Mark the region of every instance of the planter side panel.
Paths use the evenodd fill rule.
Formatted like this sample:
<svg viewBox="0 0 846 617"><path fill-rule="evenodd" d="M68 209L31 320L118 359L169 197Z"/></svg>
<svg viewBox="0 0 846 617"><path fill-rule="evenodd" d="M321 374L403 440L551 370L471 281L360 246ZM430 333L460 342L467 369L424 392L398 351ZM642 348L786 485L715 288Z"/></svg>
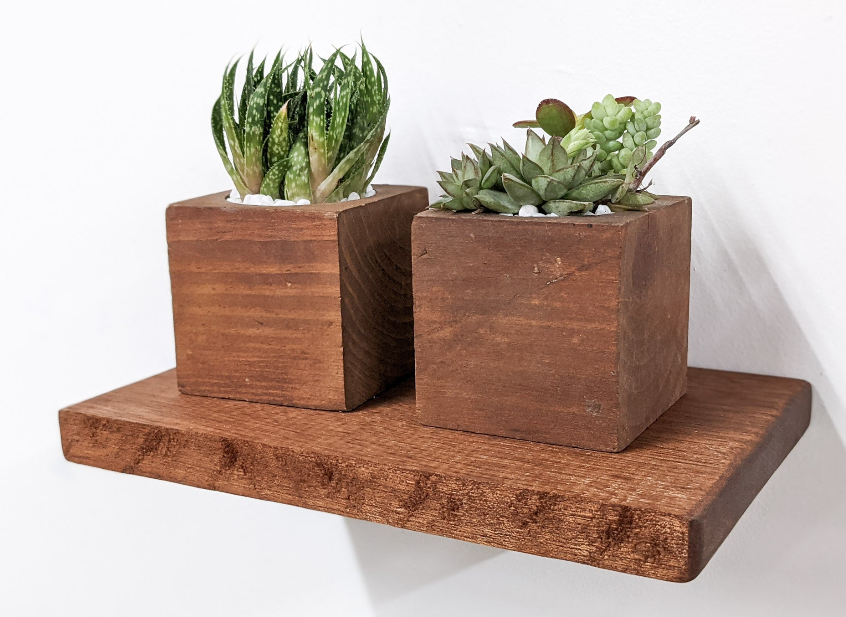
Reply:
<svg viewBox="0 0 846 617"><path fill-rule="evenodd" d="M628 445L686 392L687 368L692 208L690 198L664 196L649 210L647 215L631 221L626 228L622 276L622 297L620 323L620 385L621 409L619 431L619 450Z"/></svg>
<svg viewBox="0 0 846 617"><path fill-rule="evenodd" d="M622 226L499 217L495 215L455 215L429 210L414 218L413 242L417 403L423 424L550 443L608 450L616 449L619 406L617 370Z"/></svg>
<svg viewBox="0 0 846 617"><path fill-rule="evenodd" d="M344 373L347 409L352 409L414 372L413 307L411 273L411 227L414 216L429 205L426 188L410 188L365 206L351 208L339 213L338 234L340 265L341 305L344 358Z"/></svg>
<svg viewBox="0 0 846 617"><path fill-rule="evenodd" d="M248 206L229 207L216 195L172 205L166 210L179 388L184 393L323 409L344 409L346 404L343 377L337 214L332 212Z"/></svg>

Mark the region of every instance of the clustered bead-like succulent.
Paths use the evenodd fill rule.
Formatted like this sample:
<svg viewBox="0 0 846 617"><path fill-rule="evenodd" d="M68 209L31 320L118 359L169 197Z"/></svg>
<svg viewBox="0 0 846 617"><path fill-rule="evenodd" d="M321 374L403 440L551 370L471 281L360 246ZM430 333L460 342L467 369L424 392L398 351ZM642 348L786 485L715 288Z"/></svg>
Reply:
<svg viewBox="0 0 846 617"><path fill-rule="evenodd" d="M525 152L521 155L504 140L502 146L490 145L490 152L470 144L474 157L463 154L461 159L452 159L451 172L440 172L440 185L446 193L431 207L456 211L485 210L509 214L517 213L523 205L536 206L548 214L566 215L592 212L599 203L607 203L612 211L641 209L655 201L656 196L638 187L646 172L658 159L663 152L650 163L661 129L660 103L629 97L614 97L610 94L594 104L586 114L578 116L564 103L555 99L544 100L538 106L535 119L514 123L515 128L528 128ZM535 133L532 128L540 128L550 136L548 140ZM691 117L691 124L679 136L699 122Z"/></svg>
<svg viewBox="0 0 846 617"><path fill-rule="evenodd" d="M261 194L293 201L308 200L312 203L335 202L353 193L364 194L380 165L389 140L385 135L386 118L390 104L386 72L378 59L367 51L363 42L360 46L360 66L356 54L349 56L339 48L315 69L311 47L302 51L293 62L286 64L282 52L277 54L265 76L265 59L254 69L252 52L248 58L244 86L236 106L234 84L239 60L227 67L223 78L222 91L213 108L211 122L214 139L223 164L240 195Z"/></svg>

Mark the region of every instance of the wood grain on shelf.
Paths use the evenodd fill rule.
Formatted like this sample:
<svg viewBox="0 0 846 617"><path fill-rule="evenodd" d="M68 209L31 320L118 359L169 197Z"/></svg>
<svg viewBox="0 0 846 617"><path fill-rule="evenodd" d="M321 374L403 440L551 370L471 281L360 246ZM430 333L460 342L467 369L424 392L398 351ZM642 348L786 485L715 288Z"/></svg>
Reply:
<svg viewBox="0 0 846 617"><path fill-rule="evenodd" d="M739 518L805 430L810 414L810 385L799 380L689 368L688 393L622 453L599 452L422 426L417 419L412 381L401 384L349 415L179 394L173 370L62 410L59 416L65 458L82 464L303 507L438 535L672 581L689 581L700 572Z"/></svg>

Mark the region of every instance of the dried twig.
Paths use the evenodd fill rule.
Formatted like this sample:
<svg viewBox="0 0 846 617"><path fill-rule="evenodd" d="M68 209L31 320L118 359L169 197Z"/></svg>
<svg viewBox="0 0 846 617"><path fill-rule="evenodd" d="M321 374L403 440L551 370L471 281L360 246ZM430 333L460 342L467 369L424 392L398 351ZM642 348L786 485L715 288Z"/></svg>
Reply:
<svg viewBox="0 0 846 617"><path fill-rule="evenodd" d="M651 169L663 156L669 148L673 145L686 133L701 122L695 116L691 116L688 125L677 135L663 144L655 153L653 157L649 160L643 168L639 170L635 179L629 190L633 191L637 190L644 178Z"/></svg>

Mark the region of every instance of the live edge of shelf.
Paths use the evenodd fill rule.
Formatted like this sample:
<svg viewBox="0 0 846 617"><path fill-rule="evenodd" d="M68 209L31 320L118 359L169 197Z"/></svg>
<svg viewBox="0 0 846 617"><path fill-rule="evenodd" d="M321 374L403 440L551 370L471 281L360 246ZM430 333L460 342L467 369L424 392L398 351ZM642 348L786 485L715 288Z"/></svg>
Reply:
<svg viewBox="0 0 846 617"><path fill-rule="evenodd" d="M690 368L688 393L622 453L597 452L427 427L417 423L413 381L405 382L351 413L326 412L179 394L172 370L59 411L63 452L71 462L313 509L467 541L671 581L687 582L698 575L771 475L803 434L810 419L811 387L801 380Z"/></svg>

